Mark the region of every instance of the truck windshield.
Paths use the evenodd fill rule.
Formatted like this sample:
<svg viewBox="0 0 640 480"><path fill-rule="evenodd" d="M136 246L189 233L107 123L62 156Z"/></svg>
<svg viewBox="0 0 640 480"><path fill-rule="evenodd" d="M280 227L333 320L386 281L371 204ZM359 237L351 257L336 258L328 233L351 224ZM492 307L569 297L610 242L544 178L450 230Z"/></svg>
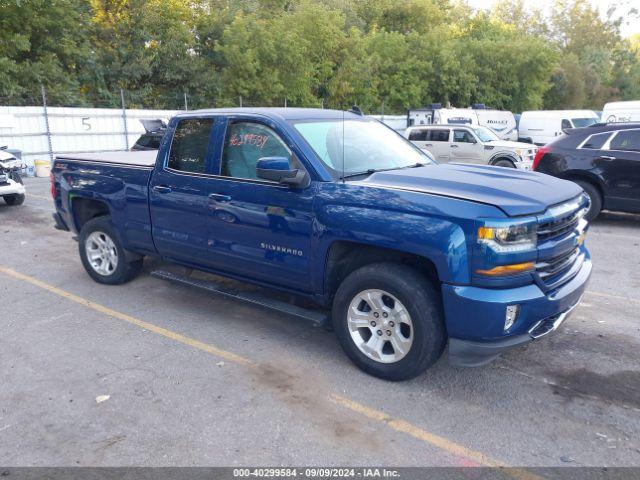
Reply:
<svg viewBox="0 0 640 480"><path fill-rule="evenodd" d="M499 140L499 139L496 134L492 131L484 127L475 127L474 131L478 137L482 142L489 142Z"/></svg>
<svg viewBox="0 0 640 480"><path fill-rule="evenodd" d="M339 176L369 173L374 170L385 170L415 166L421 164L430 164L434 163L429 157L407 140L389 128L374 120L367 119L357 120L351 119L345 120L325 120L293 122L294 127L299 132L325 165L334 173Z"/></svg>
<svg viewBox="0 0 640 480"><path fill-rule="evenodd" d="M595 124L598 120L595 118L572 118L571 120L575 128L587 127L588 126Z"/></svg>

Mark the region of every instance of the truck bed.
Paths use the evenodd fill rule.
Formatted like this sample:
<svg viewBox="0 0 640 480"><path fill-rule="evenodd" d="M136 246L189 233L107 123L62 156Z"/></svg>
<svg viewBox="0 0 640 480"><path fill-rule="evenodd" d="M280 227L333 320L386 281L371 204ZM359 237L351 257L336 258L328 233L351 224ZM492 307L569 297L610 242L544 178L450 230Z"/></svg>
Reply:
<svg viewBox="0 0 640 480"><path fill-rule="evenodd" d="M80 153L62 154L57 156L57 160L65 160L91 162L106 163L122 166L128 166L152 168L156 162L157 151L151 150L149 151L116 151L93 153Z"/></svg>

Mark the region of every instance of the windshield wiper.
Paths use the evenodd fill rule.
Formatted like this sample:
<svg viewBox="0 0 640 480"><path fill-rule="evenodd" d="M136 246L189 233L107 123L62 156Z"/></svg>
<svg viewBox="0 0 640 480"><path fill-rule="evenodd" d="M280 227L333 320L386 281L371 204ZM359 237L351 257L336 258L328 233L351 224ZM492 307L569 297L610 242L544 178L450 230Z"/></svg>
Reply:
<svg viewBox="0 0 640 480"><path fill-rule="evenodd" d="M395 170L410 168L414 168L421 167L427 165L424 163L419 163L406 166L401 166L382 169L369 169L365 171L352 173L341 176L340 179L345 179L365 175L370 175L374 173Z"/></svg>

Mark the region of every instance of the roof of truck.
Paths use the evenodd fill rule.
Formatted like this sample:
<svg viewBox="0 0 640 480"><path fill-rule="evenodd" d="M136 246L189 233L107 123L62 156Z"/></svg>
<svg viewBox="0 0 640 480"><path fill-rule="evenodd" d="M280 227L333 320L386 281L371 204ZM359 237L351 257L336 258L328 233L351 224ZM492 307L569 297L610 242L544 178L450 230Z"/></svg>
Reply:
<svg viewBox="0 0 640 480"><path fill-rule="evenodd" d="M364 117L352 112L339 110L310 108L282 108L276 107L272 108L266 107L243 107L239 108L225 108L196 110L182 113L178 117L208 114L239 114L260 115L274 119L291 120L326 119L360 119Z"/></svg>

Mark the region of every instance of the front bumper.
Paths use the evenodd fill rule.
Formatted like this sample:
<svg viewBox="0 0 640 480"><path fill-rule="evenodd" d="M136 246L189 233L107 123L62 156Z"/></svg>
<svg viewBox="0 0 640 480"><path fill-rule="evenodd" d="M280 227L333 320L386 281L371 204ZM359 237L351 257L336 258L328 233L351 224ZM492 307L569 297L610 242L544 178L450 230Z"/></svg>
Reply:
<svg viewBox="0 0 640 480"><path fill-rule="evenodd" d="M7 183L0 184L0 196L11 195L17 195L15 194L21 195L26 193L25 187L21 184L9 178Z"/></svg>
<svg viewBox="0 0 640 480"><path fill-rule="evenodd" d="M533 160L522 160L520 161L515 163L517 169L528 171L532 170Z"/></svg>
<svg viewBox="0 0 640 480"><path fill-rule="evenodd" d="M571 280L558 288L546 294L535 284L509 289L492 289L447 285L443 285L443 298L447 327L449 335L449 355L451 364L461 366L479 366L489 362L505 351L545 336L556 330L579 303L591 274L592 264L587 254L581 268ZM515 304L520 305L520 313L514 324L507 332L503 331L506 307Z"/></svg>

